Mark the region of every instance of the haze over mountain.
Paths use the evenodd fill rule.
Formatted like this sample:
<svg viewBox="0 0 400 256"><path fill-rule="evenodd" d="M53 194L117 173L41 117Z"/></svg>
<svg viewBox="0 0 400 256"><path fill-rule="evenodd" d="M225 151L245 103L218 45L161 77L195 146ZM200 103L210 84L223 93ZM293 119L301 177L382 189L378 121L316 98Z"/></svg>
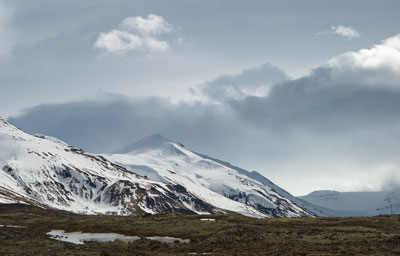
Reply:
<svg viewBox="0 0 400 256"><path fill-rule="evenodd" d="M383 214L400 214L400 192L397 188L396 190L386 191L364 192L342 192L326 190L319 191L315 191L307 195L298 197L310 203L335 210L339 212L343 212L348 216L373 216ZM348 215L344 212L352 212L352 213Z"/></svg>

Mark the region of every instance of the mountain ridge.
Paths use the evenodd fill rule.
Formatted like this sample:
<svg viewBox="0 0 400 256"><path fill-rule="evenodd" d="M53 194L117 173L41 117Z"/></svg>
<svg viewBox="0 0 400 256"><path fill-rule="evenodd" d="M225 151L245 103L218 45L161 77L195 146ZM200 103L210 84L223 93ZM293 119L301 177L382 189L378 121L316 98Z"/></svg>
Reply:
<svg viewBox="0 0 400 256"><path fill-rule="evenodd" d="M252 178L250 172L225 162L190 150L184 147L183 143L177 143L158 134L156 135L151 135L129 146L132 151L121 150L124 154L108 154L102 155L105 157L124 166L133 172L139 172L144 176L150 167L152 171L148 174L154 177L154 174L161 178L183 186L196 195L196 190L208 189L232 200L240 202L253 207L262 212L267 213L273 216L282 216L286 217L295 216L315 216L312 212L302 208L266 185ZM139 162L141 166L147 166L146 170L137 170ZM157 144L150 138L156 138Z"/></svg>

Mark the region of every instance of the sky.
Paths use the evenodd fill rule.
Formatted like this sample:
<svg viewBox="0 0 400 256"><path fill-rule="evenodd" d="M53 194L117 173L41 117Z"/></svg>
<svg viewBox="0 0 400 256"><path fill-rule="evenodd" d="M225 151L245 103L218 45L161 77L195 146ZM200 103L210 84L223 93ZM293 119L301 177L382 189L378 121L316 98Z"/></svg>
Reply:
<svg viewBox="0 0 400 256"><path fill-rule="evenodd" d="M0 0L0 116L28 132L55 136L71 144L96 153L111 153L152 133L158 133L182 143L192 150L224 160L249 170L256 170L293 194L300 195L321 189L345 191L384 190L397 188L400 183L400 166L398 142L400 138L400 34L398 13L400 2L387 0L322 1L318 0L283 1L168 0L89 0L85 1L71 0Z"/></svg>

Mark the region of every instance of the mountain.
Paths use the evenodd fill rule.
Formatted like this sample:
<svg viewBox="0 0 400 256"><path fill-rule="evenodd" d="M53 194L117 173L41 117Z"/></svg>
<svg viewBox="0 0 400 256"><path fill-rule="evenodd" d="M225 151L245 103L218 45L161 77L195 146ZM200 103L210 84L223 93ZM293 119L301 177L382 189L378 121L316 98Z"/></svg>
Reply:
<svg viewBox="0 0 400 256"><path fill-rule="evenodd" d="M175 184L153 181L133 173L101 156L91 154L67 144L55 138L40 135L32 136L16 128L0 118L0 203L8 203L17 202L35 205L46 208L56 208L84 214L104 214L135 215L149 213L171 212L200 213L224 213L225 211L200 199L189 192L183 187ZM243 212L248 215L263 216L254 209L243 207Z"/></svg>
<svg viewBox="0 0 400 256"><path fill-rule="evenodd" d="M307 210L317 216L322 217L350 216L354 214L353 212L339 211L334 210L316 205L296 197L291 194L285 190L281 188L265 177L261 174L255 171L250 172L239 167L230 164L230 163L215 159L208 156L196 153L202 157L212 160L233 169L246 176L270 188L275 192L288 199L292 202L301 207Z"/></svg>
<svg viewBox="0 0 400 256"><path fill-rule="evenodd" d="M179 212L198 214L217 214L234 212L253 217L302 217L316 216L311 212L304 209L278 193L273 189L246 175L245 171L218 160L188 151L182 144L173 142L159 135L153 135L133 144L120 152L124 154L102 155L95 155L69 145L55 138L43 135L29 135L0 118L0 203L22 203L35 205L45 208L55 208L85 214L139 215L148 213Z"/></svg>
<svg viewBox="0 0 400 256"><path fill-rule="evenodd" d="M341 192L329 190L322 190L318 191L315 191L307 195L298 197L310 203L342 212L350 211L351 214L345 216L373 216L381 214L400 214L400 190L368 192Z"/></svg>
<svg viewBox="0 0 400 256"><path fill-rule="evenodd" d="M315 216L315 214L292 201L293 200L300 201L256 172L249 172L225 162L197 153L185 148L183 144L173 141L158 134L154 134L126 147L115 154L103 155L106 159L123 166L130 171L147 177L154 181L167 182L184 187L191 193L212 205L215 205L225 210L239 212L236 205L232 205L232 201L250 207L267 216L276 217L292 217Z"/></svg>

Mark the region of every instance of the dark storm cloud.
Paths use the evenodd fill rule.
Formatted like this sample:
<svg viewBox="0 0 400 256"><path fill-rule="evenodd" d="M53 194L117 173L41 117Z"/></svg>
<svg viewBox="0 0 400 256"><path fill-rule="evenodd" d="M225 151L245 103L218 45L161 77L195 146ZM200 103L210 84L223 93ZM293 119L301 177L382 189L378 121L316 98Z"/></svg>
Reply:
<svg viewBox="0 0 400 256"><path fill-rule="evenodd" d="M328 68L320 68L312 72L310 76L280 84L272 89L268 97L246 97L243 101L231 100L230 104L242 119L252 122L257 125L269 127L277 130L303 128L317 130L324 132L334 132L340 130L350 130L359 127L363 127L392 124L397 124L400 117L400 91L381 85L373 86L363 86L356 77L351 83L332 80L331 74L332 70Z"/></svg>
<svg viewBox="0 0 400 256"><path fill-rule="evenodd" d="M200 91L210 99L218 101L234 98L235 99L241 99L250 95L265 96L274 85L288 79L287 75L280 69L268 63L267 63L260 66L246 69L240 73L235 75L224 75L203 84L199 86Z"/></svg>

